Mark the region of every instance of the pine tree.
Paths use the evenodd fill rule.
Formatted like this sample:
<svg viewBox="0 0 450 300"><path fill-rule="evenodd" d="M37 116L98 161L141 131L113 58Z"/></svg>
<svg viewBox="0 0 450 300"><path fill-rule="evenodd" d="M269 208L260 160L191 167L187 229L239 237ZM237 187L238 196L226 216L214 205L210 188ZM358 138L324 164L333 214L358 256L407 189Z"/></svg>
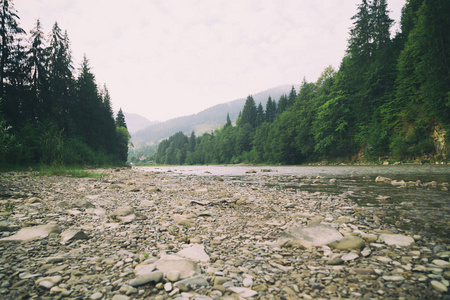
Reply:
<svg viewBox="0 0 450 300"><path fill-rule="evenodd" d="M121 108L120 108L117 114L115 121L116 122L116 126L121 127L127 128L126 121L125 122L125 117Z"/></svg>
<svg viewBox="0 0 450 300"><path fill-rule="evenodd" d="M255 128L257 123L257 108L254 100L252 96L251 95L247 97L247 98L242 111L241 121L240 125L243 126L246 124L250 124L253 128Z"/></svg>
<svg viewBox="0 0 450 300"><path fill-rule="evenodd" d="M272 100L270 95L266 104L265 118L266 122L271 123L274 121L277 113L277 109L276 102Z"/></svg>
<svg viewBox="0 0 450 300"><path fill-rule="evenodd" d="M227 113L227 117L225 126L224 126L225 128L233 126L232 125L232 123L230 118L229 113Z"/></svg>

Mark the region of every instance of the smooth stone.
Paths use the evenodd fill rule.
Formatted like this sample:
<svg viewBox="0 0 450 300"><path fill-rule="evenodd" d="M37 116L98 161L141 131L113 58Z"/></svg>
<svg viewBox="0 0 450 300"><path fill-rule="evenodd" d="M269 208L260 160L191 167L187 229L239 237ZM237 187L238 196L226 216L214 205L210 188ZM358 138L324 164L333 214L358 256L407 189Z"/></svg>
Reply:
<svg viewBox="0 0 450 300"><path fill-rule="evenodd" d="M351 261L356 259L360 256L357 254L352 252L347 254L346 254L341 257L342 260L345 261Z"/></svg>
<svg viewBox="0 0 450 300"><path fill-rule="evenodd" d="M433 280L430 282L432 287L436 290L442 293L443 293L448 291L448 288L441 282L434 280Z"/></svg>
<svg viewBox="0 0 450 300"><path fill-rule="evenodd" d="M41 225L30 227L23 228L19 230L16 234L0 239L0 241L30 241L38 239L45 238L52 233L59 233L62 231L57 224L47 224L45 225Z"/></svg>
<svg viewBox="0 0 450 300"><path fill-rule="evenodd" d="M320 224L315 224L308 227L296 227L287 229L280 237L277 242L280 246L285 247L291 246L294 247L298 247L309 248L323 246L342 239L343 237L341 233L335 229L329 226Z"/></svg>
<svg viewBox="0 0 450 300"><path fill-rule="evenodd" d="M176 254L179 255L179 256L190 259L194 261L203 262L209 262L210 258L208 254L204 251L204 246L200 244L195 244L187 248L183 249Z"/></svg>
<svg viewBox="0 0 450 300"><path fill-rule="evenodd" d="M47 280L42 280L44 281L40 281L38 284L39 286L44 288L47 289L51 289L54 285L53 283Z"/></svg>
<svg viewBox="0 0 450 300"><path fill-rule="evenodd" d="M381 277L386 281L388 281L401 282L405 280L406 279L402 276L398 275L386 275Z"/></svg>
<svg viewBox="0 0 450 300"><path fill-rule="evenodd" d="M414 243L414 239L412 237L398 234L382 234L381 236L380 234L380 239L386 243L386 244L391 245L403 247L405 247L409 246Z"/></svg>
<svg viewBox="0 0 450 300"><path fill-rule="evenodd" d="M370 256L371 252L370 248L367 247L365 248L361 251L361 255L364 257L366 257Z"/></svg>
<svg viewBox="0 0 450 300"><path fill-rule="evenodd" d="M349 237L345 237L339 241L337 242L331 243L330 246L335 248L339 250L360 250L364 248L365 247L365 243L363 239L359 237L353 236Z"/></svg>
<svg viewBox="0 0 450 300"><path fill-rule="evenodd" d="M99 292L95 292L97 293L92 294L89 299L92 300L99 300L103 298L103 294Z"/></svg>
<svg viewBox="0 0 450 300"><path fill-rule="evenodd" d="M247 298L253 297L257 295L258 293L258 292L248 288L242 287L229 287L228 290L239 295L240 297Z"/></svg>
<svg viewBox="0 0 450 300"><path fill-rule="evenodd" d="M115 216L119 217L122 216L126 216L130 215L134 213L134 209L130 206L120 206L116 208L116 209L112 215Z"/></svg>
<svg viewBox="0 0 450 300"><path fill-rule="evenodd" d="M161 281L163 277L163 272L159 271L154 271L154 272L147 274L138 276L134 279L132 279L129 283L129 285L134 287L143 285L148 283L151 282L157 283Z"/></svg>
<svg viewBox="0 0 450 300"><path fill-rule="evenodd" d="M164 289L166 292L170 292L172 289L172 283L170 282L168 282L164 284Z"/></svg>
<svg viewBox="0 0 450 300"><path fill-rule="evenodd" d="M260 292L264 292L268 291L268 288L266 284L261 284L254 286L252 289L255 291Z"/></svg>
<svg viewBox="0 0 450 300"><path fill-rule="evenodd" d="M137 276L149 274L153 272L155 270L156 266L153 264L150 264L146 265L137 265L134 270L134 274Z"/></svg>
<svg viewBox="0 0 450 300"><path fill-rule="evenodd" d="M121 216L117 216L117 220L118 218L122 223L127 224L131 223L136 219L136 215L134 214L129 214L131 215Z"/></svg>
<svg viewBox="0 0 450 300"><path fill-rule="evenodd" d="M179 281L174 284L174 287L178 287L181 290L180 286L192 287L193 286L202 286L206 287L210 285L209 284L207 280L202 275L198 275L196 276Z"/></svg>
<svg viewBox="0 0 450 300"><path fill-rule="evenodd" d="M124 295L117 294L115 295L110 299L113 300L129 300L130 298L128 296Z"/></svg>
<svg viewBox="0 0 450 300"><path fill-rule="evenodd" d="M179 280L181 277L181 272L177 270L172 270L174 271L169 271L166 275L167 280L172 281L170 282L175 282Z"/></svg>
<svg viewBox="0 0 450 300"><path fill-rule="evenodd" d="M201 270L197 263L189 259L184 258L176 255L166 255L162 257L162 258L155 262L155 266L167 276L170 271L179 271L181 275L181 278L185 278L189 276L193 272L199 274L201 273Z"/></svg>
<svg viewBox="0 0 450 300"><path fill-rule="evenodd" d="M375 258L377 259L377 260L384 263L389 263L393 260L387 257L381 257L379 256Z"/></svg>
<svg viewBox="0 0 450 300"><path fill-rule="evenodd" d="M447 268L450 267L450 262L438 259L436 259L432 261L433 264L439 267Z"/></svg>
<svg viewBox="0 0 450 300"><path fill-rule="evenodd" d="M79 230L66 230L61 233L61 242L62 244L66 244L72 241L76 240L80 240L89 239L89 238L83 231Z"/></svg>
<svg viewBox="0 0 450 300"><path fill-rule="evenodd" d="M243 283L242 283L244 287L249 287L253 285L253 280L250 278L248 277L243 279Z"/></svg>
<svg viewBox="0 0 450 300"><path fill-rule="evenodd" d="M330 265L340 265L344 263L344 262L342 258L338 256L338 257L331 258L331 259L327 261L327 264Z"/></svg>

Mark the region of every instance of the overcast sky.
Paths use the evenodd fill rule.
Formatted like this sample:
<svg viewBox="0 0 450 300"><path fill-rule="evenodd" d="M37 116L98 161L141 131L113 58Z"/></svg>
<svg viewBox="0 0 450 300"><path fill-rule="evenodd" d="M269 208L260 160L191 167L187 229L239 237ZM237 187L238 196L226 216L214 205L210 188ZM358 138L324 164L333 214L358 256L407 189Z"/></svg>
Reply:
<svg viewBox="0 0 450 300"><path fill-rule="evenodd" d="M192 114L217 104L237 99L283 84L299 84L305 76L308 82L314 81L329 64L337 69L346 49L349 29L352 25L351 18L361 0L161 0L75 0L14 0L15 7L18 11L22 28L28 32L33 28L37 18L41 20L45 33L49 33L56 20L62 30L67 30L71 43L74 65L78 69L85 53L88 58L99 87L106 84L110 92L114 109L142 115L151 120L163 121L172 118ZM405 0L388 0L391 17L398 22Z"/></svg>

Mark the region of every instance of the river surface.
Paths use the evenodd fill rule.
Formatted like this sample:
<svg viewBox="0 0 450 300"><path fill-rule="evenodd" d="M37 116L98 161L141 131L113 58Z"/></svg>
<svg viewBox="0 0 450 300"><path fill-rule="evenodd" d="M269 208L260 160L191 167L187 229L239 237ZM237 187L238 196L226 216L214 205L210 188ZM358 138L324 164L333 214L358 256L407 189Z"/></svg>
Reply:
<svg viewBox="0 0 450 300"><path fill-rule="evenodd" d="M187 166L139 167L135 169L150 172L158 172L169 173L176 177L188 179L193 176L205 176L213 179L221 177L225 180L239 184L254 185L280 189L301 190L311 192L323 192L350 198L360 206L376 208L385 212L384 221L417 234L436 236L446 242L450 242L450 186L450 165L391 165L389 166ZM395 185L388 183L376 183L375 180L379 175L393 180L409 182L408 186ZM417 186L411 183L418 182Z"/></svg>

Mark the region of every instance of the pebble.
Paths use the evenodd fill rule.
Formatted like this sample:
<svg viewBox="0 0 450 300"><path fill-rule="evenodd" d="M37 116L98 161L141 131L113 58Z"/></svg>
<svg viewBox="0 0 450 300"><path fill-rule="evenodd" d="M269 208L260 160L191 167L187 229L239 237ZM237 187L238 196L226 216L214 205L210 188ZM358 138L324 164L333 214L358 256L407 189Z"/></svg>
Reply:
<svg viewBox="0 0 450 300"><path fill-rule="evenodd" d="M390 220L386 210L415 210L414 206L392 202L388 195L378 196L379 206L360 206L354 201L362 191L349 191L339 195L281 187L285 184L329 184L329 179L314 176L309 179L298 175L280 176L275 172L253 172L251 183L242 178L223 176L221 182L211 175L182 175L176 171L155 173L124 169L117 172L105 169L103 179L89 179L65 177L5 177L0 172L0 201L14 201L14 214L2 215L0 238L0 299L50 299L54 298L93 299L237 299L298 299L381 298L409 299L414 298L434 299L447 296L450 276L449 247L445 240L435 240L424 228L420 233L403 230L397 223L407 224L407 217L400 214L398 219ZM37 230L42 232L19 243L19 236ZM339 187L341 180L332 180L333 188ZM332 232L332 240L325 236ZM269 182L277 187L265 186ZM414 189L423 187L415 184Z"/></svg>

